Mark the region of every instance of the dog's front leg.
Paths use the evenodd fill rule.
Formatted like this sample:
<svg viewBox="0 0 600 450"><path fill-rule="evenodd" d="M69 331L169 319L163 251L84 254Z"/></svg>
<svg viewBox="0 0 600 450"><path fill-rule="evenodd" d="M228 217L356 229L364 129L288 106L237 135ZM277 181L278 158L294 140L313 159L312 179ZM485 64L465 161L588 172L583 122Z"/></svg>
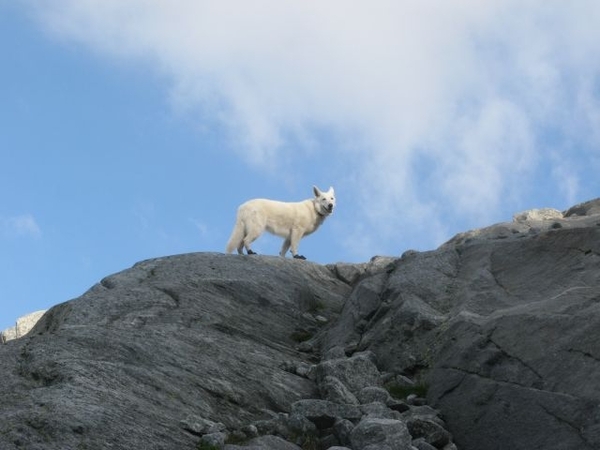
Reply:
<svg viewBox="0 0 600 450"><path fill-rule="evenodd" d="M303 235L301 231L295 228L293 228L290 237L290 242L291 252L294 258L299 259L307 259L303 256L298 254L298 246L299 242Z"/></svg>
<svg viewBox="0 0 600 450"><path fill-rule="evenodd" d="M289 248L290 248L291 242L290 238L288 237L287 239L286 237L282 245L280 253L279 253L281 257L285 257L286 254Z"/></svg>

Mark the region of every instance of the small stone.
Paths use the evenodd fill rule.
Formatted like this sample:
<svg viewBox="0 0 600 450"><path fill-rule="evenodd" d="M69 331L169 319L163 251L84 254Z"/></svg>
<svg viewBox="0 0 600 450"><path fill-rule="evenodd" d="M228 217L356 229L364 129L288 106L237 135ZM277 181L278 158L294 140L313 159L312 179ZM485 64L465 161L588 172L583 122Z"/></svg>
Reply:
<svg viewBox="0 0 600 450"><path fill-rule="evenodd" d="M333 376L327 376L319 383L319 387L322 398L337 403L358 405L359 401L353 393L337 378Z"/></svg>
<svg viewBox="0 0 600 450"><path fill-rule="evenodd" d="M298 364L298 365L295 369L296 374L305 378L314 380L315 378L315 374L316 366L302 362Z"/></svg>
<svg viewBox="0 0 600 450"><path fill-rule="evenodd" d="M246 436L250 438L258 436L258 430L256 426L252 424L251 424L242 428L241 430Z"/></svg>
<svg viewBox="0 0 600 450"><path fill-rule="evenodd" d="M365 417L381 418L390 419L401 420L402 417L400 413L389 408L383 403L379 402L375 402L367 404L362 404L361 409Z"/></svg>
<svg viewBox="0 0 600 450"><path fill-rule="evenodd" d="M438 450L434 446L426 442L424 438L417 438L419 439L415 439L412 441L412 445L415 449L420 450Z"/></svg>
<svg viewBox="0 0 600 450"><path fill-rule="evenodd" d="M374 386L369 386L362 389L358 394L358 398L361 404L365 404L375 402L387 403L390 399L390 395L388 391L380 387Z"/></svg>
<svg viewBox="0 0 600 450"><path fill-rule="evenodd" d="M428 419L414 418L407 421L406 424L413 439L424 438L426 442L437 448L441 448L451 442L451 437L450 433L437 423Z"/></svg>
<svg viewBox="0 0 600 450"><path fill-rule="evenodd" d="M376 386L380 384L380 373L373 361L374 357L373 352L362 352L356 354L349 358L329 359L318 364L316 372L318 383L328 376L333 376L339 379L351 392L356 393L366 386Z"/></svg>
<svg viewBox="0 0 600 450"><path fill-rule="evenodd" d="M186 430L194 434L198 435L202 435L224 431L227 428L221 423L213 422L213 421L196 416L189 416L180 422L181 426Z"/></svg>
<svg viewBox="0 0 600 450"><path fill-rule="evenodd" d="M202 436L201 440L201 444L206 446L210 446L214 448L222 449L225 444L226 437L227 437L225 433L218 432L216 433L212 433Z"/></svg>
<svg viewBox="0 0 600 450"><path fill-rule="evenodd" d="M339 441L342 445L351 445L350 439L350 435L355 426L350 420L344 419L338 419L334 424L334 430L337 437Z"/></svg>
<svg viewBox="0 0 600 450"><path fill-rule="evenodd" d="M404 450L410 447L412 439L405 423L399 420L370 418L365 418L355 427L351 434L351 438L352 448L359 449L365 449L369 448L376 449L381 449L388 448L392 450Z"/></svg>

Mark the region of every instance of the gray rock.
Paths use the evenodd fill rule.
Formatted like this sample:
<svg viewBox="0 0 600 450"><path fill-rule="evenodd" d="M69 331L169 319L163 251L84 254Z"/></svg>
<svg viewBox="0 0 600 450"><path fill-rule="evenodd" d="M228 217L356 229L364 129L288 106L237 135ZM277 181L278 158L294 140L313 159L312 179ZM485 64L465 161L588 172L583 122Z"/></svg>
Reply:
<svg viewBox="0 0 600 450"><path fill-rule="evenodd" d="M325 361L327 360L344 358L347 356L343 347L338 346L334 346L326 351L321 359Z"/></svg>
<svg viewBox="0 0 600 450"><path fill-rule="evenodd" d="M217 432L206 434L201 437L200 442L201 446L203 446L217 449L221 449L224 447L226 438L227 437L225 433Z"/></svg>
<svg viewBox="0 0 600 450"><path fill-rule="evenodd" d="M227 428L221 423L217 423L207 419L200 417L195 416L191 416L184 419L180 422L182 427L186 430L198 435L202 435L207 434L221 432Z"/></svg>
<svg viewBox="0 0 600 450"><path fill-rule="evenodd" d="M412 439L404 422L398 420L370 418L365 418L354 428L351 434L351 442L353 450L362 450L380 448L378 449L388 448L392 450L411 450L411 445Z"/></svg>
<svg viewBox="0 0 600 450"><path fill-rule="evenodd" d="M337 437L340 443L341 444L347 446L351 445L350 437L351 433L355 426L354 423L347 419L337 419L334 425L334 430Z"/></svg>
<svg viewBox="0 0 600 450"><path fill-rule="evenodd" d="M20 338L25 336L35 325L47 310L41 310L28 314L17 319L14 327L11 327L1 332L0 333L0 344L5 343L11 340Z"/></svg>
<svg viewBox="0 0 600 450"><path fill-rule="evenodd" d="M267 410L289 411L296 400L319 396L315 382L279 368L282 362L313 363L296 350L292 330L314 325L302 315L318 307L321 315L335 318L351 288L325 267L311 263L273 257L252 257L206 253L174 256L141 262L132 268L106 278L78 299L55 306L44 315L27 337L0 346L2 417L0 424L0 448L6 450L44 446L45 450L82 447L95 448L108 447L157 449L172 448L196 448L199 435L182 427L181 421L191 416L201 417L234 430L263 419Z"/></svg>
<svg viewBox="0 0 600 450"><path fill-rule="evenodd" d="M349 358L332 359L324 361L317 365L316 375L319 386L325 382L326 377L334 377L341 381L352 393L357 393L366 386L375 386L380 384L380 374L373 360L373 354L369 352L362 352L356 354Z"/></svg>
<svg viewBox="0 0 600 450"><path fill-rule="evenodd" d="M445 446L444 446L442 450L458 450L458 449L455 443L450 443Z"/></svg>
<svg viewBox="0 0 600 450"><path fill-rule="evenodd" d="M322 398L335 403L359 405L359 401L353 393L335 376L327 375L319 382L319 388Z"/></svg>
<svg viewBox="0 0 600 450"><path fill-rule="evenodd" d="M126 448L197 448L201 440L213 436L218 447L222 436L251 439L239 445L223 444L223 448L298 450L296 431L303 433L303 446L343 445L354 450L388 450L429 445L428 439L444 450L600 449L600 339L597 332L600 326L600 198L571 208L562 215L537 211L516 216L517 220L459 234L432 252L406 251L401 258L377 258L366 264L325 266L282 258L210 254L190 254L150 260L102 280L81 297L48 310L25 337L0 346L2 417L0 424L0 449ZM415 392L432 406L416 406L385 397L378 387L395 383ZM411 440L406 423L421 437ZM357 396L367 404L351 404ZM405 376L420 381L413 386Z"/></svg>
<svg viewBox="0 0 600 450"><path fill-rule="evenodd" d="M451 443L452 437L449 432L436 422L431 420L418 418L414 418L407 421L406 424L413 439L423 438L427 443L432 445L437 448L442 448L448 444Z"/></svg>
<svg viewBox="0 0 600 450"><path fill-rule="evenodd" d="M302 450L301 447L291 443L280 437L269 435L261 436L252 439L243 445L238 445L226 444L223 448L226 450Z"/></svg>
<svg viewBox="0 0 600 450"><path fill-rule="evenodd" d="M564 212L564 216L566 217L581 216L579 217L588 216L593 216L600 215L600 199L596 199L581 203L570 208Z"/></svg>
<svg viewBox="0 0 600 450"><path fill-rule="evenodd" d="M331 434L328 434L318 439L318 448L324 449L328 449L328 450L333 447L335 447L339 444L338 440L335 435Z"/></svg>
<svg viewBox="0 0 600 450"><path fill-rule="evenodd" d="M292 433L293 435L302 436L317 436L317 426L310 420L304 415L298 412L293 412L289 417L287 425Z"/></svg>
<svg viewBox="0 0 600 450"><path fill-rule="evenodd" d="M567 448L590 449L600 447L600 420L593 405L599 401L600 386L595 381L600 375L600 367L596 353L598 342L595 331L600 324L600 315L591 298L597 298L599 285L595 274L599 270L600 228L573 228L546 232L520 242L508 242L502 245L474 245L464 249L462 255L463 265L479 264L492 275L485 283L470 278L462 291L469 291L470 304L462 306L472 315L458 315L451 319L437 352L429 380L431 387L429 400L442 411L459 447L474 448L501 440L504 446L516 449L545 448Z"/></svg>
<svg viewBox="0 0 600 450"><path fill-rule="evenodd" d="M533 209L518 213L513 216L513 221L518 222L534 222L550 220L563 219L563 213L555 209L549 208L542 208L540 209Z"/></svg>
<svg viewBox="0 0 600 450"><path fill-rule="evenodd" d="M428 443L422 438L417 438L419 439L415 439L412 441L412 445L415 449L420 450L438 450L434 446Z"/></svg>
<svg viewBox="0 0 600 450"><path fill-rule="evenodd" d="M426 406L410 406L408 410L404 411L401 415L403 420L407 422L414 419L419 419L432 421L444 427L445 423L440 417L440 413L436 410L429 406L425 405Z"/></svg>
<svg viewBox="0 0 600 450"><path fill-rule="evenodd" d="M388 391L380 387L376 386L367 386L359 391L358 398L361 404L364 404L376 402L380 402L386 404L391 401L391 397Z"/></svg>
<svg viewBox="0 0 600 450"><path fill-rule="evenodd" d="M332 348L343 348L352 352L356 351L358 344L362 340L365 327L369 326L369 321L374 317L378 310L386 311L384 305L382 309L383 299L380 292L385 288L389 275L386 273L378 273L359 282L352 291L350 296L345 303L343 311L337 322L333 325L332 329L329 333L329 337L325 343L325 348L328 350ZM364 385L359 388L366 387Z"/></svg>
<svg viewBox="0 0 600 450"><path fill-rule="evenodd" d="M250 425L255 427L258 435L275 435L287 437L291 437L293 432L290 428L290 415L287 413L272 414L271 419L259 420ZM297 426L293 421L291 426Z"/></svg>
<svg viewBox="0 0 600 450"><path fill-rule="evenodd" d="M250 438L253 438L258 436L258 430L256 426L252 424L251 424L241 428L241 430L245 435L246 436Z"/></svg>
<svg viewBox="0 0 600 450"><path fill-rule="evenodd" d="M390 445L378 443L379 444L374 444L365 446L362 450L393 450L391 446ZM412 446L411 449L412 450L413 450Z"/></svg>
<svg viewBox="0 0 600 450"><path fill-rule="evenodd" d="M384 272L391 269L391 268L398 258L381 256L374 256L368 263L356 264L339 263L327 266L337 275L339 279L351 285L356 284L361 278L368 277L381 272Z"/></svg>
<svg viewBox="0 0 600 450"><path fill-rule="evenodd" d="M554 220L540 220L539 228L525 222L501 224L457 236L434 251L408 255L395 264L394 270L383 279L381 274L359 281L336 322L327 332L324 347L352 345L375 352L380 370L393 373L426 374L427 401L440 410L459 449L590 449L600 448L600 415L596 405L600 404L600 339L595 331L600 328L600 311L597 300L600 296L600 231L599 200L594 200L559 219L561 227L553 227Z"/></svg>
<svg viewBox="0 0 600 450"><path fill-rule="evenodd" d="M338 263L330 266L331 270L335 273L340 280L351 285L355 284L359 279L362 276L366 273L366 264L362 264L360 265L354 264Z"/></svg>
<svg viewBox="0 0 600 450"><path fill-rule="evenodd" d="M397 411L393 410L381 402L374 402L370 403L361 405L361 410L363 413L364 417L381 418L399 420L402 418L401 414Z"/></svg>
<svg viewBox="0 0 600 450"><path fill-rule="evenodd" d="M334 403L326 400L312 399L305 399L293 403L291 411L292 415L297 415L304 416L316 425L320 429L331 428L337 419L359 420L362 416L362 412L360 408L355 405L350 405Z"/></svg>

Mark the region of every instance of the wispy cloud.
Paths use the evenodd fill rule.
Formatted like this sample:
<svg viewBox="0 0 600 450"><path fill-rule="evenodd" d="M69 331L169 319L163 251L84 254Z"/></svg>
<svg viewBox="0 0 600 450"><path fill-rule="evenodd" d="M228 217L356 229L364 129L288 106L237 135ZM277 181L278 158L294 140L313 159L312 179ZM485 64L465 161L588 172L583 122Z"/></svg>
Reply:
<svg viewBox="0 0 600 450"><path fill-rule="evenodd" d="M582 195L577 179L598 171L600 101L597 81L600 70L600 45L600 30L595 19L600 15L600 3L594 0L567 2L555 0L507 0L446 2L381 0L349 3L341 0L293 2L224 0L220 1L180 0L169 2L138 0L59 0L35 3L40 19L55 36L80 42L107 56L143 61L170 77L173 105L199 115L197 121L216 121L230 131L234 149L258 169L312 157L305 143L324 130L343 144L331 150L330 161L339 161L352 182L340 187L361 201L361 213L354 220L358 229L376 229L379 240L397 240L401 228L405 239L418 238L424 222L440 232L467 217L485 221L508 199L515 201L527 195L542 167L558 186L557 192L571 199ZM567 154L586 161L577 173L565 178L562 164ZM546 148L548 132L561 138L552 144L552 158Z"/></svg>
<svg viewBox="0 0 600 450"><path fill-rule="evenodd" d="M34 217L28 214L4 218L0 218L0 230L5 237L29 237L37 239L42 237L42 232Z"/></svg>
<svg viewBox="0 0 600 450"><path fill-rule="evenodd" d="M202 238L204 238L210 235L209 228L207 224L202 220L191 218L193 219L189 219L189 220L195 229L199 234Z"/></svg>

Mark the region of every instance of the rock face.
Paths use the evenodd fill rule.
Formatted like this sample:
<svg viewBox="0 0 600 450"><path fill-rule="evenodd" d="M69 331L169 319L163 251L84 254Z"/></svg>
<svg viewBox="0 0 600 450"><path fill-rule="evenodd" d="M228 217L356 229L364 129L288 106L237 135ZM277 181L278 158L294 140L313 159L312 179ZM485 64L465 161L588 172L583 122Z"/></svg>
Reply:
<svg viewBox="0 0 600 450"><path fill-rule="evenodd" d="M195 448L199 440L198 433L184 423L198 417L222 423L228 429L237 429L271 411L289 411L294 401L318 396L314 382L279 367L287 361L298 365L311 359L294 349L300 337L311 336L322 326L315 318L315 313L327 317L338 313L351 287L335 278L327 268L313 264L298 265L275 258L230 257L214 254L192 254L141 262L131 269L104 279L80 298L54 307L41 319L28 337L9 342L0 348L0 366L4 375L1 391L4 418L0 423L0 448L105 448L107 441L120 448Z"/></svg>
<svg viewBox="0 0 600 450"><path fill-rule="evenodd" d="M539 219L539 214L517 215L514 221L458 235L435 251L420 253L408 252L389 270L364 279L356 285L333 328L327 332L324 347L344 345L348 351L371 350L376 356L381 370L412 375L421 374L429 385L428 399L432 406L440 409L459 449L600 449L600 241L600 199L572 208L560 218L550 214L550 220Z"/></svg>
<svg viewBox="0 0 600 450"><path fill-rule="evenodd" d="M294 450L339 449L549 450L600 449L600 199L561 212L545 209L516 214L513 221L459 234L433 252L407 252L400 258L377 258L366 264L321 265L275 257L204 254L181 255L142 262L130 269L106 278L80 298L49 309L29 334L0 346L1 397L0 449L139 448Z"/></svg>

